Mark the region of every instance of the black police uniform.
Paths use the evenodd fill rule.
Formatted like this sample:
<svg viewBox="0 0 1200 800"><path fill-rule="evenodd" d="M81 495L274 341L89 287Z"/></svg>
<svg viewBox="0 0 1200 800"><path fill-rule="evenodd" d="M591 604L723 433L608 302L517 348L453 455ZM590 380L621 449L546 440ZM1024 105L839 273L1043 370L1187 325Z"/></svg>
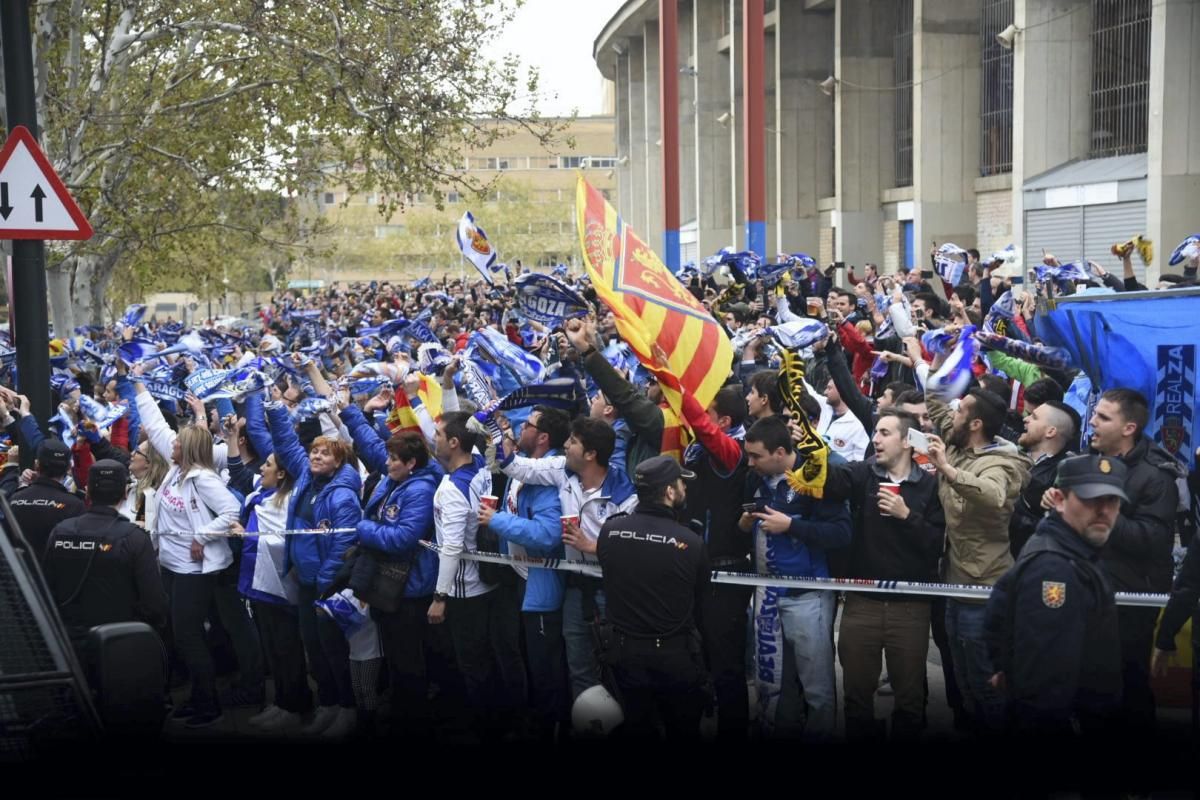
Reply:
<svg viewBox="0 0 1200 800"><path fill-rule="evenodd" d="M984 633L996 671L1004 673L1009 703L1010 725L1015 732L1053 735L1072 732L1074 719L1084 733L1108 733L1119 714L1122 689L1121 649L1114 594L1109 578L1100 563L1100 549L1089 544L1053 511L1039 526L1013 567L997 583L988 602Z"/></svg>
<svg viewBox="0 0 1200 800"><path fill-rule="evenodd" d="M92 626L115 622L144 621L160 632L166 627L168 605L160 574L156 555L148 535L144 530L123 518L113 507L94 507L83 515L60 523L52 532L43 566L47 581L77 651Z"/></svg>
<svg viewBox="0 0 1200 800"><path fill-rule="evenodd" d="M652 735L655 710L662 718L669 738L695 738L699 732L699 722L705 701L704 689L706 678L694 616L700 593L708 585L710 573L702 539L675 520L674 511L664 506L641 505L635 513L609 518L599 533L597 548L607 602L606 618L613 631L606 656L613 669L625 717L624 732L633 735Z"/></svg>
<svg viewBox="0 0 1200 800"><path fill-rule="evenodd" d="M85 504L82 498L68 490L56 480L39 476L28 486L14 492L8 499L16 520L35 557L42 559L46 552L46 546L52 530L63 521L84 514Z"/></svg>

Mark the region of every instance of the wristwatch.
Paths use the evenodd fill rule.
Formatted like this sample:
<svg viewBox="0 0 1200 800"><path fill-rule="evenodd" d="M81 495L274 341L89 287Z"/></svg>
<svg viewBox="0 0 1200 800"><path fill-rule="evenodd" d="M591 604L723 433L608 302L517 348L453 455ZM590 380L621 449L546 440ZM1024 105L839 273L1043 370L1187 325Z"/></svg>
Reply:
<svg viewBox="0 0 1200 800"><path fill-rule="evenodd" d="M445 593L440 592L436 592L432 595L435 602L444 602L448 599L449 595Z"/></svg>

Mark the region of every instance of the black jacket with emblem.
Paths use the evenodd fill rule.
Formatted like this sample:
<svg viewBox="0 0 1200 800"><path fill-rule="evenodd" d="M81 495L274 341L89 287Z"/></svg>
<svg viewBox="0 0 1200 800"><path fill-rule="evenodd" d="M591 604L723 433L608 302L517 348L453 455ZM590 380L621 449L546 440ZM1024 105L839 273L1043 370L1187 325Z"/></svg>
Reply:
<svg viewBox="0 0 1200 800"><path fill-rule="evenodd" d="M73 640L79 641L92 626L114 622L142 621L161 631L166 627L168 606L156 555L148 534L141 528L123 518L112 507L95 507L81 516L67 520L56 526L51 534L44 565L47 582Z"/></svg>
<svg viewBox="0 0 1200 800"><path fill-rule="evenodd" d="M1179 493L1176 480L1185 474L1177 461L1168 453L1143 436L1131 451L1121 458L1128 470L1125 490L1130 502L1121 503L1120 514L1101 557L1117 591L1166 593L1170 591L1174 567L1172 554Z"/></svg>
<svg viewBox="0 0 1200 800"><path fill-rule="evenodd" d="M68 490L56 480L39 476L28 486L14 492L9 499L15 519L29 544L35 557L42 559L46 551L46 545L52 530L63 521L84 514L85 504L82 498Z"/></svg>
<svg viewBox="0 0 1200 800"><path fill-rule="evenodd" d="M986 609L985 638L995 670L1005 674L1012 725L1019 731L1038 733L1063 733L1069 731L1074 717L1086 732L1104 729L1119 709L1122 690L1122 660L1113 587L1100 563L1100 550L1087 543L1055 512L1042 521L1012 568L995 585Z"/></svg>
<svg viewBox="0 0 1200 800"><path fill-rule="evenodd" d="M700 592L709 584L710 570L704 544L699 536L678 522L673 510L660 505L640 504L634 513L609 518L598 533L597 556L602 569L608 621L621 633L634 638L651 638L679 633L694 627L696 609Z"/></svg>

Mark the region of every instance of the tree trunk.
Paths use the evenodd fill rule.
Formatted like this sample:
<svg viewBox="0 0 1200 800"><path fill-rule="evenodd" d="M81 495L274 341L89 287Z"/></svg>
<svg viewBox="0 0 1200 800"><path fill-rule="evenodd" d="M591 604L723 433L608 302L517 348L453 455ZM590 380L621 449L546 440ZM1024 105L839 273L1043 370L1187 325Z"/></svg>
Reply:
<svg viewBox="0 0 1200 800"><path fill-rule="evenodd" d="M116 252L104 255L81 255L76 258L75 274L71 294L71 304L77 324L90 324L101 325L106 323L104 304L105 293L118 257Z"/></svg>
<svg viewBox="0 0 1200 800"><path fill-rule="evenodd" d="M47 282L51 313L54 329L58 336L67 336L72 334L76 325L73 307L71 301L71 281L75 258L68 258L55 267L47 269Z"/></svg>

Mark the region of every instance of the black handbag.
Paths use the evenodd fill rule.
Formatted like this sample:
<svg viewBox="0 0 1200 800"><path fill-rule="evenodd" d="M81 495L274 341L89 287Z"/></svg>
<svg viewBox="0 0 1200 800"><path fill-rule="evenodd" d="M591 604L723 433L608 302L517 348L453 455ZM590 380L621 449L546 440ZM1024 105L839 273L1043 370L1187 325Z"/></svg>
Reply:
<svg viewBox="0 0 1200 800"><path fill-rule="evenodd" d="M414 560L412 556L398 557L359 545L350 572L348 586L358 598L374 609L384 613L392 613L398 610Z"/></svg>

